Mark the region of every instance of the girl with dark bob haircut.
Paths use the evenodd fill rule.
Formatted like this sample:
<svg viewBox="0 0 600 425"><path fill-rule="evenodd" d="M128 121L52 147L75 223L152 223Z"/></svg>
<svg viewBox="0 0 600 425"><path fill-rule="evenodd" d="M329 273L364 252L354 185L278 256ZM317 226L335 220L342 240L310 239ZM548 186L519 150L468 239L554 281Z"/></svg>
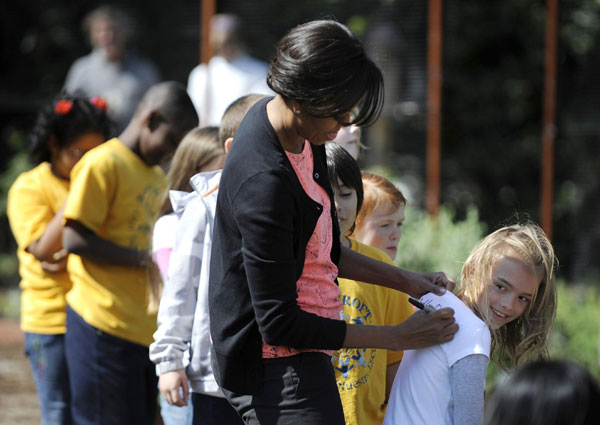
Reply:
<svg viewBox="0 0 600 425"><path fill-rule="evenodd" d="M494 391L486 406L486 410L483 425L594 425L600 423L600 387L592 375L583 367L571 361L555 360L532 362L518 369L510 378Z"/></svg>
<svg viewBox="0 0 600 425"><path fill-rule="evenodd" d="M398 350L427 346L451 340L457 329L451 309L416 314L397 326L355 325L340 320L341 302L336 276L377 284L419 296L430 291L441 292L455 284L442 273L412 273L341 247L333 194L328 175L324 143L335 138L340 128L351 123L369 124L379 116L383 101L382 73L366 55L360 42L345 26L330 20L308 22L293 29L279 42L268 76L268 83L277 94L258 101L247 113L237 132L222 174L215 217L209 281L210 329L212 340L212 363L215 377L225 396L247 424L344 424L344 417L331 361L332 351L344 347L366 347Z"/></svg>

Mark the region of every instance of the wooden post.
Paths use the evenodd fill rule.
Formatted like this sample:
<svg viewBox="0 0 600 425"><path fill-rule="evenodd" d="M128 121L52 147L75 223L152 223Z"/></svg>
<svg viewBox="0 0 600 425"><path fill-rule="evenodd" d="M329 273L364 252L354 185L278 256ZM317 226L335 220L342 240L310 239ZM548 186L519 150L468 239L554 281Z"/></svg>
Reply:
<svg viewBox="0 0 600 425"><path fill-rule="evenodd" d="M442 64L442 0L429 0L428 13L428 55L427 74L428 78L427 105L427 152L426 156L427 176L426 203L427 212L431 215L437 216L440 204L441 132L441 104Z"/></svg>
<svg viewBox="0 0 600 425"><path fill-rule="evenodd" d="M212 56L212 53L209 41L210 31L210 24L212 16L216 13L216 0L201 0L200 21L200 59L201 63L207 64Z"/></svg>
<svg viewBox="0 0 600 425"><path fill-rule="evenodd" d="M548 238L552 239L553 223L553 189L554 167L554 153L556 96L557 28L558 0L547 0L545 43L545 76L543 120L541 179L541 225Z"/></svg>

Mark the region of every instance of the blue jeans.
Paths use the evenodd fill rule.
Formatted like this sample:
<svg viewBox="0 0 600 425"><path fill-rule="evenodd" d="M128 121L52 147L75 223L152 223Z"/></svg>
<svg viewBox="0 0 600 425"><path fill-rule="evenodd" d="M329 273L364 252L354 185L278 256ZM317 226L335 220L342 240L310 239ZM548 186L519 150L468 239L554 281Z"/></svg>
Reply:
<svg viewBox="0 0 600 425"><path fill-rule="evenodd" d="M161 415L164 425L192 425L193 411L191 392L188 394L187 406L177 406L169 404L162 396L160 396L161 404ZM183 398L183 391L181 391L182 396Z"/></svg>
<svg viewBox="0 0 600 425"><path fill-rule="evenodd" d="M72 397L71 402L71 413L75 425L152 425L158 409L157 396L157 378L154 371L154 365L150 361L147 347L110 335L88 324L76 313L67 306L67 331L65 339L66 353Z"/></svg>
<svg viewBox="0 0 600 425"><path fill-rule="evenodd" d="M25 333L25 352L30 362L40 401L42 425L63 425L71 423L70 408L70 397L69 384L64 345L64 334L47 334Z"/></svg>

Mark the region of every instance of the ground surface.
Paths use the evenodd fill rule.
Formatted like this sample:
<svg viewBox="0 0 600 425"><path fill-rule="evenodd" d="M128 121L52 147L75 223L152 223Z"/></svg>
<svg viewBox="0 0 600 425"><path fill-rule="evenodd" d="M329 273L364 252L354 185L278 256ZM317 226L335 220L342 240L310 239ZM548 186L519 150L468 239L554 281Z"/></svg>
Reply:
<svg viewBox="0 0 600 425"><path fill-rule="evenodd" d="M0 317L0 425L40 425L39 405L33 379L28 361L24 354L24 340L23 334L19 328L17 321Z"/></svg>

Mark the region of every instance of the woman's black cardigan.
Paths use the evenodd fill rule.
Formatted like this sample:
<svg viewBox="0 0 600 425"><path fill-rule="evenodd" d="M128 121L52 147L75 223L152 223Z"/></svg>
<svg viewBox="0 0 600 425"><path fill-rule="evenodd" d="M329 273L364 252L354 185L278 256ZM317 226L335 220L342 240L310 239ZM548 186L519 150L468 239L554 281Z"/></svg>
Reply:
<svg viewBox="0 0 600 425"><path fill-rule="evenodd" d="M302 348L339 349L345 338L346 326L343 321L324 318L301 310L297 303L296 283L302 273L306 247L323 208L305 193L267 117L266 104L269 98L258 102L247 114L237 132L221 178L215 219L209 283L210 332L213 344L212 357L213 372L219 385L231 391L250 394L260 390L262 372L261 363L263 338L269 345ZM311 145L314 158L314 180L329 193L333 231L331 258L337 265L340 256L339 230L331 186L328 179L324 146Z"/></svg>

